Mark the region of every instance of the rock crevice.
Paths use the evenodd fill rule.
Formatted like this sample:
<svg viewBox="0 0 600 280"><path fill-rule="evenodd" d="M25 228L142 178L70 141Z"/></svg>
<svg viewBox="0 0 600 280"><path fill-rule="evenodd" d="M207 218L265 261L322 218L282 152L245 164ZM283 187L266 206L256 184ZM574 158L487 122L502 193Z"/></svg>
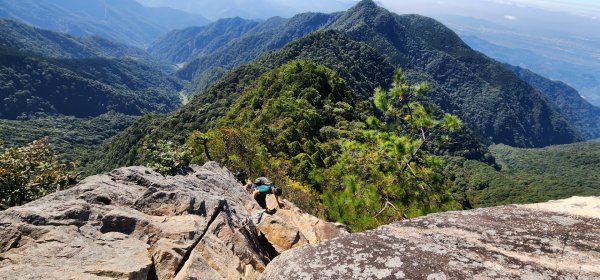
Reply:
<svg viewBox="0 0 600 280"><path fill-rule="evenodd" d="M270 259L258 237L260 233L258 229L265 219L255 222L253 217L267 216L229 171L212 162L201 166L193 166L173 176L163 176L144 167L130 167L117 169L107 174L88 177L75 187L48 196L20 207L16 207L0 212L0 279L257 279L264 270ZM285 206L299 217L280 222L292 228L303 225L297 221L317 219L300 211L287 201ZM345 232L332 224L325 223L320 227L312 227L303 231L324 232L315 235L333 237ZM312 242L320 242L326 238L316 238Z"/></svg>
<svg viewBox="0 0 600 280"><path fill-rule="evenodd" d="M208 231L208 230L213 223L221 212L222 212L224 207L226 207L226 202L221 200L217 208L217 211L214 212L208 223L206 228L202 233L199 238L195 241L185 253L180 263L175 271L175 278L188 260L191 254L192 254L192 250L197 246Z"/></svg>

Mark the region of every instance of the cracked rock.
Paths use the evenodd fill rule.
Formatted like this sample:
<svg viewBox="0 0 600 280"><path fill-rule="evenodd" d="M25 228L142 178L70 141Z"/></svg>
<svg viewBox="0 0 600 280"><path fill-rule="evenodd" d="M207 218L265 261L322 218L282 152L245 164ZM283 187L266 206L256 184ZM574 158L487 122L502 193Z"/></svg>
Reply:
<svg viewBox="0 0 600 280"><path fill-rule="evenodd" d="M262 211L258 205L236 180L230 172L211 161L203 166L193 166L173 176L164 176L144 167L129 167L117 169L107 174L92 176L85 179L75 187L55 193L20 207L16 207L0 212L0 279L239 279L257 279L270 260L262 247L255 224L251 222L251 217ZM288 217L280 222L292 228L300 226L299 220L318 219L297 211L298 217ZM310 241L314 243L336 236L324 234Z"/></svg>

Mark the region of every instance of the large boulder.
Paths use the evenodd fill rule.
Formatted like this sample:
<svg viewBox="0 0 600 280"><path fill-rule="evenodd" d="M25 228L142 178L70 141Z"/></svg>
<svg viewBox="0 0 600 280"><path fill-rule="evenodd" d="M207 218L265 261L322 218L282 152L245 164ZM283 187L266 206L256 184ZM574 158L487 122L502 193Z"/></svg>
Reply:
<svg viewBox="0 0 600 280"><path fill-rule="evenodd" d="M600 279L600 198L577 198L532 205L518 206L514 205L467 211L441 213L395 223L370 231L342 236L316 245L309 245L287 251L273 260L262 275L262 279Z"/></svg>
<svg viewBox="0 0 600 280"><path fill-rule="evenodd" d="M241 186L230 172L214 163L208 163L201 167L195 165L175 176L163 176L144 167L130 167L117 169L108 174L89 177L73 188L50 195L20 207L16 207L0 212L0 279L257 279L273 256L269 251L274 246L257 229L257 224L270 218ZM301 232L296 221L314 217L298 212L303 217L277 218L280 226L289 229L277 238L290 239L284 235ZM323 234L304 243L317 242L336 236ZM266 223L260 226L266 231L272 232ZM292 204L286 201L289 208L296 209ZM321 221L322 225L336 226Z"/></svg>
<svg viewBox="0 0 600 280"><path fill-rule="evenodd" d="M287 250L298 247L305 244L315 244L342 235L348 234L348 230L343 225L334 223L326 222L318 218L304 212L294 205L283 199L283 208L279 209L272 215L265 215L260 212L254 222L258 225L257 229L260 236L265 238L273 246L275 256ZM277 209L278 206L274 196L268 196L267 205L269 209Z"/></svg>

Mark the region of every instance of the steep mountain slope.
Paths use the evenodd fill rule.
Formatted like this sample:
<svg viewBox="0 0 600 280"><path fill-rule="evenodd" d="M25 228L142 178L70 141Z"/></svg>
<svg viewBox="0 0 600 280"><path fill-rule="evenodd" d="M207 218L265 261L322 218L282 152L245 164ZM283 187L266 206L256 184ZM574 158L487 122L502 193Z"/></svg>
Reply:
<svg viewBox="0 0 600 280"><path fill-rule="evenodd" d="M227 19L222 19L202 27L190 27L185 29L172 31L167 34L152 44L148 51L151 54L157 57L177 64L187 62L199 56L210 54L216 50L245 34L249 32L255 27L261 23L255 20L247 20L239 18L229 18Z"/></svg>
<svg viewBox="0 0 600 280"><path fill-rule="evenodd" d="M203 93L195 95L188 104L164 117L159 115L147 115L103 146L93 157L89 173L101 172L122 166L141 163L138 153L144 139L166 139L178 142L184 142L187 135L195 130L205 130L214 126L216 120L224 116L232 104L236 102L242 92L253 86L259 77L268 71L284 64L289 61L299 59L316 61L336 71L361 100L369 99L373 94L374 88L391 84L391 73L395 70L384 57L365 44L353 41L340 32L329 30L313 33L289 44L280 50L262 56L253 62L240 66L227 74ZM449 146L447 151L440 151L475 159L485 160L487 151L471 133L465 129L453 135L457 142Z"/></svg>
<svg viewBox="0 0 600 280"><path fill-rule="evenodd" d="M437 104L446 111L457 115L473 130L483 138L499 143L524 147L533 147L572 142L580 139L576 131L570 125L542 95L518 77L502 64L472 50L452 31L433 19L415 15L397 16L378 6L371 0L363 0L354 7L343 13L332 23L326 27L342 31L355 40L365 42L390 59L393 65L424 73L436 88L434 96L447 96L450 103L445 103L441 100L436 100Z"/></svg>
<svg viewBox="0 0 600 280"><path fill-rule="evenodd" d="M307 13L297 15L288 20L282 21L277 18L265 22L261 25L256 27L255 32L250 32L218 49L214 52L197 58L188 63L185 67L178 71L178 76L184 79L191 80L201 76L201 74L219 69L230 70L237 66L254 59L260 55L269 51L277 49L294 40L302 37L320 28L328 23L335 16L326 14L314 13Z"/></svg>
<svg viewBox="0 0 600 280"><path fill-rule="evenodd" d="M511 68L519 77L527 82L550 99L553 103L557 105L559 110L582 134L587 139L594 139L600 137L600 108L593 105L581 97L581 95L573 88L560 81L554 81L550 80L521 67L513 66Z"/></svg>
<svg viewBox="0 0 600 280"><path fill-rule="evenodd" d="M206 24L207 20L200 16L165 8L145 8L133 0L87 0L83 2L78 0L0 0L0 17L19 20L41 28L62 32L77 36L100 36L115 41L141 47L148 45L162 35L173 29Z"/></svg>
<svg viewBox="0 0 600 280"><path fill-rule="evenodd" d="M148 54L144 51L140 49L122 44L112 42L100 37L91 37L81 38L62 33L36 28L20 22L6 19L0 19L0 32L3 36L0 37L0 48L13 49L21 52L35 54L41 56L59 58L71 58L110 57L142 59L149 60Z"/></svg>
<svg viewBox="0 0 600 280"><path fill-rule="evenodd" d="M12 119L40 114L61 114L79 117L96 116L111 111L132 115L139 115L149 111L168 112L180 105L178 94L181 87L179 82L166 76L157 70L129 59L110 59L100 58L78 59L55 59L36 57L9 50L0 50L0 97L3 101L3 105L0 109L0 118Z"/></svg>
<svg viewBox="0 0 600 280"><path fill-rule="evenodd" d="M239 97L242 92L253 86L261 75L291 60L300 59L313 60L334 69L362 99L372 95L372 88L392 83L390 75L394 69L382 56L366 45L350 40L341 33L333 31L325 31L311 34L286 46L280 50L260 57L255 62L246 64L231 71L201 94L196 94L189 103L165 117L156 115L146 116L124 132L102 147L95 157L96 162L92 168L95 173L138 162L137 152L144 138L155 139L168 139L183 143L188 133L198 129L203 130L212 127L217 119L224 116L228 109Z"/></svg>
<svg viewBox="0 0 600 280"><path fill-rule="evenodd" d="M170 139L183 142L187 133L199 129L204 130L225 113L228 107L263 73L292 59L308 59L317 61L335 70L361 98L368 98L377 86L386 87L389 83L389 75L394 67L393 62L405 67L409 79L415 81L427 80L431 85L430 97L441 109L458 115L464 119L468 127L484 140L526 147L578 141L578 134L547 100L537 91L504 66L470 49L452 32L433 20L417 16L396 16L378 7L372 1L364 1L348 12L335 16L329 27L341 30L337 32L317 32L288 45L280 51L276 51L229 73L207 90L198 94L188 105L166 117L148 117L105 146L94 169L100 171L136 162L136 150L141 146L141 140L149 134L151 139ZM261 44L243 44L236 40L234 45L240 49L236 52L220 51L231 56L241 52L247 46L246 52L259 52ZM208 65L223 63L214 61ZM231 66L237 63L228 60ZM350 38L364 41L358 42Z"/></svg>
<svg viewBox="0 0 600 280"><path fill-rule="evenodd" d="M327 199L322 203L318 198L320 194L336 195L339 190L339 181L353 180L344 176L364 176L370 179L358 187L369 190L355 194L362 197L365 206L356 212L357 220L344 215L343 219L353 230L376 226L397 216L385 211L378 198L380 194L372 190L386 187L387 199L409 216L450 209L457 209L461 207L452 197L439 168L428 169L425 164L415 163L415 170L429 170L422 178L428 182L428 193L435 197L435 202L429 202L422 192L410 192L413 185L402 179L401 171L385 173L380 166L399 166L398 162L384 163L394 151L382 156L375 152L370 153L370 159L378 164L370 168L348 158L348 145L360 145L358 153L377 146L373 137L397 137L398 130L405 131L393 125L381 126L365 121L375 113L366 98L359 98L334 71L314 62L305 60L290 61L263 74L248 86L226 110L225 115L213 122L214 128L206 132L209 152L205 158L202 153L194 153L194 159L201 163L206 159L218 161L233 170L240 168L248 171L251 176L266 176L276 179L285 192L294 193L295 203L310 213L322 211L329 217L338 213L339 199ZM155 127L149 128L151 136L144 136L142 132L138 142L151 141L165 137L185 137L182 132L187 124L180 124L178 129L172 130L173 118L156 119ZM117 151L124 146L113 142L113 146L107 151L99 152L105 155L116 155L123 158ZM199 134L195 132L187 137L190 149L198 151L194 137ZM190 115L199 112L187 112L186 116L178 115L179 119L185 119L197 123ZM147 148L134 148L130 151L142 152L142 161L147 162L148 157L143 156ZM382 210L378 220L365 212ZM132 138L116 137L125 144ZM136 136L133 126L128 137ZM341 167L348 171L338 176ZM435 180L430 178L428 174L435 174ZM403 144L395 142L389 146Z"/></svg>
<svg viewBox="0 0 600 280"><path fill-rule="evenodd" d="M316 28L338 30L354 40L367 44L388 59L392 66L405 68L410 80L428 80L432 87L432 99L443 110L458 115L480 138L491 142L523 147L534 147L573 142L581 139L580 135L546 98L503 65L471 49L453 32L438 22L428 18L414 15L398 16L387 11L369 0L364 0L346 12L327 16L319 16L322 20L315 22L313 14L303 14L288 22L286 26L302 28L300 34ZM201 57L189 63L178 73L181 78L192 80L200 90L223 75L224 71L232 68L296 37L287 35L291 29L277 28L271 31L240 38L210 54ZM310 26L303 25L308 21L299 19L305 19L315 23Z"/></svg>

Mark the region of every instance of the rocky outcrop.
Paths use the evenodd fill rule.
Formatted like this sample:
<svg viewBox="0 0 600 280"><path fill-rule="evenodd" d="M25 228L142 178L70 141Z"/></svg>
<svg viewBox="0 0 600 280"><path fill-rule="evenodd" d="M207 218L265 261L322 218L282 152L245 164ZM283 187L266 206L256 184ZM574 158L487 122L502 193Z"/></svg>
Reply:
<svg viewBox="0 0 600 280"><path fill-rule="evenodd" d="M202 167L195 166L183 171L178 175L165 177L144 167L132 167L117 169L108 174L89 177L73 188L53 194L31 203L0 212L0 279L257 279L274 256L285 250L335 237L345 231L333 224L323 222L302 212L285 200L286 208L273 215L266 214L226 169L222 169L215 163L209 163Z"/></svg>
<svg viewBox="0 0 600 280"><path fill-rule="evenodd" d="M255 221L258 226L259 235L264 236L274 248L277 254L281 253L285 251L305 244L315 244L325 240L331 239L337 236L348 234L348 230L343 225L339 224L326 222L302 211L291 203L287 202L285 208L279 210L272 215L261 215L259 219ZM268 196L267 203L268 208L272 209L277 207L277 203L273 196Z"/></svg>
<svg viewBox="0 0 600 280"><path fill-rule="evenodd" d="M467 211L441 213L395 223L371 231L343 236L315 245L309 245L285 252L272 261L262 275L262 279L600 279L600 198L576 198L539 204L520 206L515 205Z"/></svg>
<svg viewBox="0 0 600 280"><path fill-rule="evenodd" d="M350 234L340 225L324 222L301 211L291 203L284 201L285 207L272 215L264 212L228 171L212 162L202 167L195 166L183 171L179 175L166 177L142 167L120 168L108 174L89 177L73 188L53 194L26 205L0 212L0 279L342 279L600 279L600 198L576 198L533 205L498 207L468 211L441 213L395 223L362 233Z"/></svg>

